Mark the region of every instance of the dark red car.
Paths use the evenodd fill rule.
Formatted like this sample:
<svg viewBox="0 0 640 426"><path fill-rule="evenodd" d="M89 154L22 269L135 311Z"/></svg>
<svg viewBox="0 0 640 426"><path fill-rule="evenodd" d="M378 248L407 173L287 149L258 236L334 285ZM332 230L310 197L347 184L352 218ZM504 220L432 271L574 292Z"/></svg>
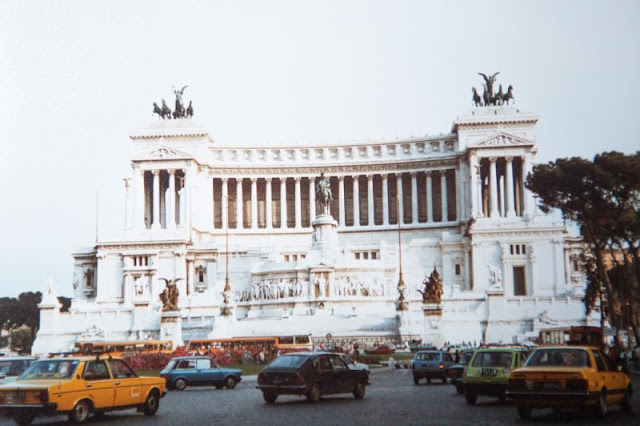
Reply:
<svg viewBox="0 0 640 426"><path fill-rule="evenodd" d="M377 355L381 355L392 354L395 352L395 349L388 345L379 345L369 349L365 349L365 353L368 354L373 355L373 354Z"/></svg>

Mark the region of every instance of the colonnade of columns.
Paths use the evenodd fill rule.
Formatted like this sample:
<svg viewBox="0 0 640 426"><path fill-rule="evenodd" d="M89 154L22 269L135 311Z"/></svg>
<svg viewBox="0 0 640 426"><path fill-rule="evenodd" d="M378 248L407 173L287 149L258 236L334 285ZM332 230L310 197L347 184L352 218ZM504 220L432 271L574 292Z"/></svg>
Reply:
<svg viewBox="0 0 640 426"><path fill-rule="evenodd" d="M184 187L185 174L184 170L168 169L140 170L136 168L134 171L132 187L133 195L133 226L139 228L158 229L162 228L173 229L184 224L185 214L185 201L186 195ZM128 182L126 182L128 191Z"/></svg>
<svg viewBox="0 0 640 426"><path fill-rule="evenodd" d="M390 174L372 174L348 176L331 176L330 180L333 196L331 212L341 227L354 227L386 226L398 223L398 213L403 224L413 224L456 221L456 204L460 202L456 193L457 169ZM213 177L214 229L258 229L289 228L296 229L308 227L315 218L317 209L315 195L316 177L296 176L292 177ZM434 191L434 179L439 185Z"/></svg>
<svg viewBox="0 0 640 426"><path fill-rule="evenodd" d="M524 188L524 178L527 174L529 165L525 157L495 157L477 158L471 155L472 179L471 186L473 205L473 217L489 217L493 218L502 217L509 218L519 216L526 216L530 210L530 202Z"/></svg>

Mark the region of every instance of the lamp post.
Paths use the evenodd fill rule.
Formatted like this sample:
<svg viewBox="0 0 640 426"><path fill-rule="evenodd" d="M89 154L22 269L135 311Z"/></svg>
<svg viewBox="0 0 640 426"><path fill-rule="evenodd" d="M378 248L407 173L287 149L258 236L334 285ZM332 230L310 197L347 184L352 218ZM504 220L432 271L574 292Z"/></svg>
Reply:
<svg viewBox="0 0 640 426"><path fill-rule="evenodd" d="M402 257L401 234L401 219L399 206L400 204L400 194L398 190L399 186L399 182L397 182L396 188L396 212L398 228L398 242L399 264L399 279L397 285L399 295L398 300L396 306L396 311L408 311L408 306L405 300L404 292L405 288L405 284L403 279L402 264ZM397 175L397 179L400 179L400 175Z"/></svg>

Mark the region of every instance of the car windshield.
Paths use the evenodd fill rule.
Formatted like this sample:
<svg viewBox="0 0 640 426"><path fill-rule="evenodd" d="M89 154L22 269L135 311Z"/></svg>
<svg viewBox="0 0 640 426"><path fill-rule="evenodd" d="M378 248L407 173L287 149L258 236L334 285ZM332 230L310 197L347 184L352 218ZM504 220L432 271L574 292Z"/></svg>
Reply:
<svg viewBox="0 0 640 426"><path fill-rule="evenodd" d="M273 360L269 365L269 367L286 367L284 368L298 367L303 364L308 357L307 356L293 355L286 356L281 356Z"/></svg>
<svg viewBox="0 0 640 426"><path fill-rule="evenodd" d="M472 362L472 367L501 367L506 368L511 367L512 353L508 352L499 352L477 352L475 357Z"/></svg>
<svg viewBox="0 0 640 426"><path fill-rule="evenodd" d="M19 380L31 380L56 379L68 379L72 377L79 363L77 360L63 360L57 359L55 360L46 360L38 361L31 365L19 378Z"/></svg>
<svg viewBox="0 0 640 426"><path fill-rule="evenodd" d="M0 374L7 376L17 376L23 372L27 368L29 364L28 360L2 360L0 363Z"/></svg>
<svg viewBox="0 0 640 426"><path fill-rule="evenodd" d="M177 362L177 360L175 359L171 359L164 368L166 370L172 370L174 369Z"/></svg>
<svg viewBox="0 0 640 426"><path fill-rule="evenodd" d="M356 364L355 363L349 356L345 355L341 355L340 357L342 358L345 363L352 365Z"/></svg>
<svg viewBox="0 0 640 426"><path fill-rule="evenodd" d="M422 353L418 353L415 358L416 360L425 361L439 361L440 359L440 354L437 352L424 352Z"/></svg>
<svg viewBox="0 0 640 426"><path fill-rule="evenodd" d="M589 359L585 350L579 349L569 349L562 348L558 349L536 349L528 359L524 365L529 367L546 366L558 366L581 367L585 367L590 366Z"/></svg>
<svg viewBox="0 0 640 426"><path fill-rule="evenodd" d="M467 365L471 359L473 355L473 352L467 352L463 353L460 359L460 364Z"/></svg>

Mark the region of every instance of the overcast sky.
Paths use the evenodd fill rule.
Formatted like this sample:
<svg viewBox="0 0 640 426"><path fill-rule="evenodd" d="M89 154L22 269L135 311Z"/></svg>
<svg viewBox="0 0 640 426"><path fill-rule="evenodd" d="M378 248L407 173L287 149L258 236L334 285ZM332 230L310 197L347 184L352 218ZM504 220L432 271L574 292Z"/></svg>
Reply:
<svg viewBox="0 0 640 426"><path fill-rule="evenodd" d="M570 156L592 157L599 152L617 150L629 153L639 149L640 119L640 1L351 1L63 1L2 0L0 8L0 296L15 296L21 292L42 290L46 277L53 277L61 295L71 296L72 251L95 242L96 197L104 227L123 225L123 178L130 176L128 133L152 122L152 103L164 98L173 103L172 85L186 86L184 100L193 100L196 122L207 128L217 144L338 143L448 133L455 118L471 108L471 86L481 89L482 79L476 72L499 73L498 83L514 86L517 107L540 114L537 141L539 162Z"/></svg>

